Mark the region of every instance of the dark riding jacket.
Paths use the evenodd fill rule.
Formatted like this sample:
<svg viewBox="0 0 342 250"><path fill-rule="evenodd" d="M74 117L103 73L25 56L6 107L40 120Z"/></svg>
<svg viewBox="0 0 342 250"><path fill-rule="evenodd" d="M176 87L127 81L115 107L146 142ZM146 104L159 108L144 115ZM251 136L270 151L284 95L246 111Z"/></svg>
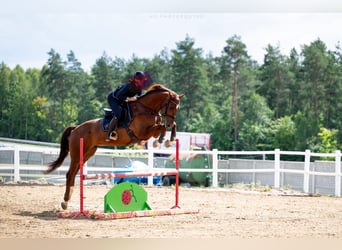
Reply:
<svg viewBox="0 0 342 250"><path fill-rule="evenodd" d="M118 87L114 90L109 93L107 99L110 106L112 110L114 117L117 117L117 119L121 119L122 109L122 105L126 103L125 102L128 96L129 97L140 96L142 93L142 87L138 86L133 83L124 83L124 84Z"/></svg>
<svg viewBox="0 0 342 250"><path fill-rule="evenodd" d="M121 86L117 88L112 92L114 97L118 98L121 101L125 101L127 97L140 96L142 93L142 89L140 89L133 84L131 83L126 83Z"/></svg>

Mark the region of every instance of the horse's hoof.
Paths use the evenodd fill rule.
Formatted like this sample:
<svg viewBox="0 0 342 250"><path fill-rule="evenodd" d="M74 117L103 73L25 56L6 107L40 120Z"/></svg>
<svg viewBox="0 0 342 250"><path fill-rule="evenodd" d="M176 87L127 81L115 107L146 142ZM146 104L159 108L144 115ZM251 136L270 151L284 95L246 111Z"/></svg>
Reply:
<svg viewBox="0 0 342 250"><path fill-rule="evenodd" d="M153 143L153 147L156 148L160 146L160 144L156 139Z"/></svg>
<svg viewBox="0 0 342 250"><path fill-rule="evenodd" d="M68 206L68 202L61 202L61 206L63 210L66 210Z"/></svg>
<svg viewBox="0 0 342 250"><path fill-rule="evenodd" d="M172 143L172 141L168 140L166 140L165 143L165 147L168 147L166 148L171 147Z"/></svg>

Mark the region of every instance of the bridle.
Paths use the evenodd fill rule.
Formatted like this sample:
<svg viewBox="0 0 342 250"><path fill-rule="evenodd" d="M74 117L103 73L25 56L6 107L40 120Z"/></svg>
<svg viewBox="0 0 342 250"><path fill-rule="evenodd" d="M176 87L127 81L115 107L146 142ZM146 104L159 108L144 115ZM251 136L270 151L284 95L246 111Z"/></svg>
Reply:
<svg viewBox="0 0 342 250"><path fill-rule="evenodd" d="M179 104L175 102L172 98L170 92L169 95L168 102L163 106L162 105L161 111L163 110L163 108L165 108L164 111L165 112L161 112L161 114L161 116L165 118L166 117L168 117L174 120L176 119L176 116L170 115L169 116L168 111L170 104L171 103L172 103L177 106L178 104L179 106Z"/></svg>
<svg viewBox="0 0 342 250"><path fill-rule="evenodd" d="M164 118L168 117L174 120L177 118L175 117L177 116L168 114L168 109L169 111L170 104L179 105L178 103L174 101L174 97L173 99L170 92L168 92L169 96L167 102L161 107L159 111L157 111L147 106L140 101L139 98L138 98L136 102L138 103L146 109L150 111L150 112L139 113L139 115L143 115L141 114L147 115L158 116Z"/></svg>
<svg viewBox="0 0 342 250"><path fill-rule="evenodd" d="M178 98L173 96L172 92L165 89L157 89L147 93L143 96L149 95L150 93L166 91L168 94L168 99L162 102L159 107L152 108L148 106L141 101L142 96L138 97L136 101L132 102L133 107L132 108L136 110L131 118L131 123L135 118L136 116L147 115L151 116L155 118L155 125L162 126L166 128L172 128L172 133L171 131L172 136L175 136L175 131L176 127L175 120L176 116L168 113L170 109L171 105L175 105L175 109L178 110L179 108L179 101L177 102L175 98ZM127 132L134 141L142 141L134 133L130 126L127 128ZM137 112L138 107L136 106L138 105L146 110ZM166 119L171 118L173 122L168 122ZM162 135L160 135L160 139Z"/></svg>

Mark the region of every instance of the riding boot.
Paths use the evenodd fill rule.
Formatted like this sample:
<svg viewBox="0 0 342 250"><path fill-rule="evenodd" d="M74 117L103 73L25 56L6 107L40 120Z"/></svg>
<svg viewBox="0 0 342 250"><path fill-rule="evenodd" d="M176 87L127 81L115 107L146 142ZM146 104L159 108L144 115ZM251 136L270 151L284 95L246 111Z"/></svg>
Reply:
<svg viewBox="0 0 342 250"><path fill-rule="evenodd" d="M118 119L115 117L113 117L112 120L111 120L109 125L107 134L106 139L107 142L111 140L117 140L117 134L115 130L116 130L118 123Z"/></svg>

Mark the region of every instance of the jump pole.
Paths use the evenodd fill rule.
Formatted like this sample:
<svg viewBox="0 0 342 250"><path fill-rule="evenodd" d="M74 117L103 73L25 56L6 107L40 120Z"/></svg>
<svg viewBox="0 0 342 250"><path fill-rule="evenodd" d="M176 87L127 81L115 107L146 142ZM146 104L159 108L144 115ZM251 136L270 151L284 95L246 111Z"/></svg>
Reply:
<svg viewBox="0 0 342 250"><path fill-rule="evenodd" d="M80 211L72 217L75 218L76 218L80 216L81 215L87 216L85 212L84 211L84 195L83 191L84 185L84 177L83 170L84 164L83 157L84 139L82 138L80 138Z"/></svg>
<svg viewBox="0 0 342 250"><path fill-rule="evenodd" d="M176 163L175 161L176 169L176 175L175 192L175 204L172 208L172 209L176 208L180 208L179 205L179 139L176 139Z"/></svg>
<svg viewBox="0 0 342 250"><path fill-rule="evenodd" d="M75 219L81 215L85 216L86 218L97 219L119 219L126 218L143 217L162 216L166 215L187 214L192 214L200 212L198 209L196 210L189 209L185 210L175 208L180 208L179 203L179 141L180 140L176 139L176 171L168 171L156 173L131 173L105 174L97 175L99 174L85 176L83 170L84 165L83 158L83 153L84 139L80 138L80 212L61 212L56 215L60 218L71 218ZM114 213L105 213L94 210L84 211L84 194L83 190L84 186L84 180L101 179L109 179L130 177L147 176L162 176L165 175L176 175L175 192L175 205L169 210L151 210L137 211Z"/></svg>

